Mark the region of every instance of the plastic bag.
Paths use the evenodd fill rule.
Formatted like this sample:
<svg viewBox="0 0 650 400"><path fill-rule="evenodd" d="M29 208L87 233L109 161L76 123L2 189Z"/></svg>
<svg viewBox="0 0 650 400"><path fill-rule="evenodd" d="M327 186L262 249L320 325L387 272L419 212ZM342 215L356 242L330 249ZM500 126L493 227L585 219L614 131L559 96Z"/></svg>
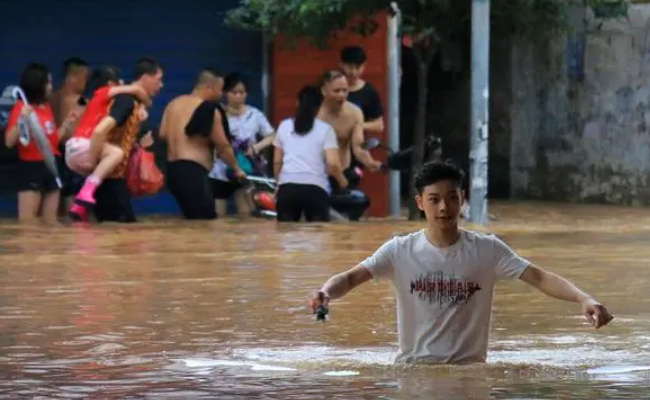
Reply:
<svg viewBox="0 0 650 400"><path fill-rule="evenodd" d="M155 163L155 158L153 153L147 151L141 147L136 145L129 160L127 170L127 186L131 194L135 196L141 196L154 194L161 190L164 183L164 176Z"/></svg>
<svg viewBox="0 0 650 400"><path fill-rule="evenodd" d="M255 168L250 158L241 152L235 152L235 157L239 167L248 175L255 174ZM233 181L235 176L233 168L227 165L226 171L226 175L229 180Z"/></svg>

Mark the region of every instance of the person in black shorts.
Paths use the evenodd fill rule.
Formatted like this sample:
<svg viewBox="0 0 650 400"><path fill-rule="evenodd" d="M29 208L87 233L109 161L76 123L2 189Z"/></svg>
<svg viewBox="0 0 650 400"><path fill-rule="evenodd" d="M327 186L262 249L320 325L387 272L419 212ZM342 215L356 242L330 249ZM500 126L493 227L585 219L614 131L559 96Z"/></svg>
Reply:
<svg viewBox="0 0 650 400"><path fill-rule="evenodd" d="M194 89L190 94L178 96L169 103L164 112L159 136L168 142L167 187L176 200L185 218L196 220L209 220L217 217L214 199L208 174L214 162L214 147L216 146L220 158L233 167L237 178L245 178L245 174L238 166L231 146L226 135L227 127L223 125L226 120L222 110L215 104L221 96L223 84L223 77L219 72L207 67L199 73Z"/></svg>
<svg viewBox="0 0 650 400"><path fill-rule="evenodd" d="M26 96L29 106L18 99L11 111L4 136L5 144L8 148L17 147L19 160L17 167L18 211L19 222L35 222L41 215L43 222L50 224L56 223L60 196L60 192L54 176L45 165L44 156L37 145L30 126L25 120L30 117L34 117L50 146L50 150L55 156L59 155L58 146L60 134L67 134L73 126L73 117L66 119L58 130L51 107L48 102L52 92L52 80L50 72L45 65L38 63L31 63L23 71L20 81L20 87Z"/></svg>
<svg viewBox="0 0 650 400"><path fill-rule="evenodd" d="M303 215L308 222L320 221L325 222L330 221L330 194L332 189L328 179L328 174L334 177L338 185L343 188L348 187L348 181L343 175L339 156L337 138L333 126L317 118L321 100L319 90L312 87L304 87L298 95L299 105L295 118L286 119L280 124L274 143L274 173L278 181L277 206L277 221L282 222L299 222Z"/></svg>

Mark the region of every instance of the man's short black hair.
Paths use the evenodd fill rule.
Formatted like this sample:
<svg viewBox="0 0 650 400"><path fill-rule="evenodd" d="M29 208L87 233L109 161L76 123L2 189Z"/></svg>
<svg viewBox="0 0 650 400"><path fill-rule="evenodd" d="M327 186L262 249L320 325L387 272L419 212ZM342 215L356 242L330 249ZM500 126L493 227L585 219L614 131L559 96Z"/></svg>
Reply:
<svg viewBox="0 0 650 400"><path fill-rule="evenodd" d="M133 76L133 80L138 80L144 75L154 75L158 73L158 71L163 69L162 65L155 59L151 57L143 57L136 61Z"/></svg>
<svg viewBox="0 0 650 400"><path fill-rule="evenodd" d="M90 66L89 65L86 61L81 58L77 57L70 57L64 61L63 66L64 71L64 75L67 76L77 68L82 67L87 68Z"/></svg>
<svg viewBox="0 0 650 400"><path fill-rule="evenodd" d="M342 70L334 68L336 69L330 69L324 72L321 77L319 85L320 87L324 87L327 84L332 82L337 79L344 77L345 77L345 73Z"/></svg>
<svg viewBox="0 0 650 400"><path fill-rule="evenodd" d="M207 84L212 83L216 79L223 78L224 77L222 73L216 69L211 67L204 67L197 76L195 80L195 87L198 86Z"/></svg>
<svg viewBox="0 0 650 400"><path fill-rule="evenodd" d="M465 177L465 173L461 168L450 162L434 161L424 164L415 177L415 187L419 195L422 194L425 187L441 181L447 180L455 182L460 189L462 187Z"/></svg>
<svg viewBox="0 0 650 400"><path fill-rule="evenodd" d="M348 46L341 49L340 54L340 61L344 64L360 66L366 62L367 58L366 54L364 50L361 46Z"/></svg>

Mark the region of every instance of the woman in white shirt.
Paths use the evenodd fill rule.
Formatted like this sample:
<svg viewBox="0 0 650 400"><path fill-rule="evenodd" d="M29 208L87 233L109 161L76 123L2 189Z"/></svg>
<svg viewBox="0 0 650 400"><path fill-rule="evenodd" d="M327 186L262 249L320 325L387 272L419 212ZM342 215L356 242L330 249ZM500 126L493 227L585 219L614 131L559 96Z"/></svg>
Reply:
<svg viewBox="0 0 650 400"><path fill-rule="evenodd" d="M272 144L274 137L274 129L264 114L258 109L246 103L248 88L248 84L243 76L238 73L231 73L225 78L224 89L227 99L226 112L232 138L232 145L240 165L247 174L254 173L246 156L254 156ZM217 215L226 215L227 201L234 196L239 216L243 218L250 216L252 209L249 197L240 183L231 179L228 166L220 159L216 158L214 166L210 173Z"/></svg>
<svg viewBox="0 0 650 400"><path fill-rule="evenodd" d="M277 196L277 220L281 222L298 222L304 213L307 221L330 221L330 197L331 189L328 176L332 175L342 189L348 186L348 180L343 176L338 150L337 137L332 126L316 118L321 102L321 95L319 89L312 87L303 87L298 96L298 107L295 118L286 119L280 124L274 143L274 172L279 184Z"/></svg>

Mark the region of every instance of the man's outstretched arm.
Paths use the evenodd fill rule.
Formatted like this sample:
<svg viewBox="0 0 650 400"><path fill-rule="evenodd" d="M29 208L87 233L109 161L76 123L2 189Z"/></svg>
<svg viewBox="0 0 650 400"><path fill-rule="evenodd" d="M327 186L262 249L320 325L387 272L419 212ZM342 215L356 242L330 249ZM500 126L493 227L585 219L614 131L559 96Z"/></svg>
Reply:
<svg viewBox="0 0 650 400"><path fill-rule="evenodd" d="M321 289L312 293L310 303L314 311L321 305L327 306L330 300L340 298L344 296L355 288L371 279L372 275L366 267L361 265L357 265L351 269L342 273L333 276L323 285Z"/></svg>
<svg viewBox="0 0 650 400"><path fill-rule="evenodd" d="M548 296L563 300L580 303L583 311L587 319L596 329L609 323L614 318L606 308L592 297L578 288L578 287L563 277L542 269L534 265L530 265L523 273L520 278L523 281L536 288Z"/></svg>
<svg viewBox="0 0 650 400"><path fill-rule="evenodd" d="M374 277L381 278L392 279L394 272L393 264L394 266L396 244L395 240L390 240L382 245L373 255L356 266L342 273L333 276L323 285L321 289L312 293L310 302L315 313L320 305L327 306L330 300L343 297L353 289L370 280Z"/></svg>

